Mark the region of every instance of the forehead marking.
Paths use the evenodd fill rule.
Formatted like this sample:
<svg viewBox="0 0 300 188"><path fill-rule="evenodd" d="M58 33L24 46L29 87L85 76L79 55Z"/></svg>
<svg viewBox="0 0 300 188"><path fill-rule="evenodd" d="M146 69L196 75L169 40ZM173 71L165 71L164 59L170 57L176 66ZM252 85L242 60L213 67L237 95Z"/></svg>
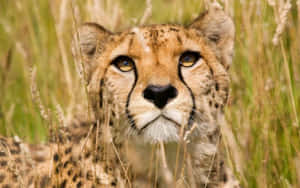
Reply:
<svg viewBox="0 0 300 188"><path fill-rule="evenodd" d="M147 42L143 35L143 34L140 30L139 28L135 27L132 29L132 32L136 34L137 37L143 48L147 53L150 52L150 48L147 44Z"/></svg>
<svg viewBox="0 0 300 188"><path fill-rule="evenodd" d="M179 42L180 45L184 44L183 43L181 38L178 34L176 37L178 42Z"/></svg>

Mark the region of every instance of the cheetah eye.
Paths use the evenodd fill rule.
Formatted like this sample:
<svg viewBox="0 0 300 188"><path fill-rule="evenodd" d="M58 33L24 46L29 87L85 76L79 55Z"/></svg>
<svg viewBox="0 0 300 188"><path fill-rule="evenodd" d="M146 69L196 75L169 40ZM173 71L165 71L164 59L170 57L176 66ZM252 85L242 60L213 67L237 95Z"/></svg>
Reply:
<svg viewBox="0 0 300 188"><path fill-rule="evenodd" d="M126 56L120 56L116 58L112 61L111 65L112 64L116 67L121 71L124 72L128 72L133 70L135 66L134 63L134 62L130 57Z"/></svg>
<svg viewBox="0 0 300 188"><path fill-rule="evenodd" d="M179 64L184 67L192 67L201 57L199 53L200 52L187 51L185 52L181 55L179 60Z"/></svg>

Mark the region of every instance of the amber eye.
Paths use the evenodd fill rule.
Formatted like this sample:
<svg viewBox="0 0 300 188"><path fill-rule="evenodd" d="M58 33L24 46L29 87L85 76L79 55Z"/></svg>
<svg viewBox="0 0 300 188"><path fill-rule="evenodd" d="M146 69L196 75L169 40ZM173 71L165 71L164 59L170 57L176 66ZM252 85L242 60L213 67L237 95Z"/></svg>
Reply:
<svg viewBox="0 0 300 188"><path fill-rule="evenodd" d="M116 67L121 71L124 72L128 72L133 70L135 66L134 63L134 62L130 57L126 56L120 56L118 57L112 61L112 64Z"/></svg>
<svg viewBox="0 0 300 188"><path fill-rule="evenodd" d="M180 65L184 67L192 67L201 57L199 53L198 52L188 51L186 52L184 52L181 56L179 60Z"/></svg>

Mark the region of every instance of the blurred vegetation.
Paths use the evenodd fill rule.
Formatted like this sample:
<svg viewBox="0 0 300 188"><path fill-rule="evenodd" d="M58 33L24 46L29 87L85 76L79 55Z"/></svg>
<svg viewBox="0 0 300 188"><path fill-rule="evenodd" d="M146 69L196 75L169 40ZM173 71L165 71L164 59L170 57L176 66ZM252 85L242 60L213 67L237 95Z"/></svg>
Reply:
<svg viewBox="0 0 300 188"><path fill-rule="evenodd" d="M286 26L276 45L272 42L284 10L284 3L291 2L282 0L274 1L268 0L222 0L226 11L233 16L236 26L236 33L235 58L230 71L232 80L230 100L226 112L229 127L233 135L224 135L227 141L230 158L229 162L244 187L300 187L300 139L299 135L300 99L300 1L291 1L292 8L287 12L287 19L284 23ZM12 136L17 135L23 139L32 142L46 141L48 122L44 121L40 113L39 107L33 103L31 90L30 71L33 66L37 68L37 75L36 82L42 103L52 113L51 120L54 124L59 122L55 116L58 106L62 107L65 117L69 119L77 105L86 103L84 93L72 57L70 47L74 25L86 21L95 21L115 32L139 23L146 7L146 2L133 0L105 0L101 1L93 0L54 0L48 1L28 0L24 1L18 0L13 1L3 0L0 3L0 130L1 134ZM187 23L198 15L204 8L204 2L196 0L152 0L152 16L147 20L146 24L161 23Z"/></svg>

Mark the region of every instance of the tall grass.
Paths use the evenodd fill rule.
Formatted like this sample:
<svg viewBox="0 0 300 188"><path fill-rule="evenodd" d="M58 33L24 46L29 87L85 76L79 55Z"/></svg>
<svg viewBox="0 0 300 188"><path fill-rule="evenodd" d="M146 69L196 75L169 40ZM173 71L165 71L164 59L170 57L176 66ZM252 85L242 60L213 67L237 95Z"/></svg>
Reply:
<svg viewBox="0 0 300 188"><path fill-rule="evenodd" d="M112 31L118 31L139 23L187 23L206 7L204 1L192 0L152 0L152 10L149 11L149 1L123 0L88 0L40 1L36 0L16 1L1 0L0 5L0 133L7 135L17 135L30 142L46 141L49 121L53 124L61 123L65 117L66 121L76 109L78 104L86 105L85 92L82 86L71 55L71 40L74 29L74 19L78 23L85 21L97 21ZM226 110L228 125L224 129L224 142L228 146L229 162L235 170L235 173L245 187L300 187L300 139L299 135L300 97L300 1L280 0L223 0L222 2L227 12L233 16L236 28L235 58L230 71L232 83L229 104ZM31 96L32 78L30 70L36 70L35 82L38 105L34 104ZM44 106L46 112L58 112L59 116L52 114L46 122L40 111L40 104Z"/></svg>

